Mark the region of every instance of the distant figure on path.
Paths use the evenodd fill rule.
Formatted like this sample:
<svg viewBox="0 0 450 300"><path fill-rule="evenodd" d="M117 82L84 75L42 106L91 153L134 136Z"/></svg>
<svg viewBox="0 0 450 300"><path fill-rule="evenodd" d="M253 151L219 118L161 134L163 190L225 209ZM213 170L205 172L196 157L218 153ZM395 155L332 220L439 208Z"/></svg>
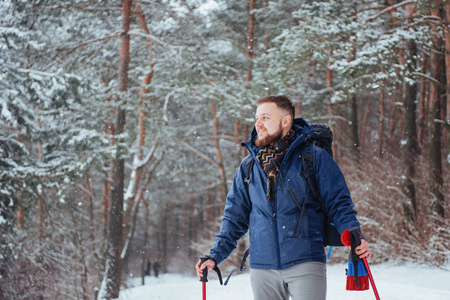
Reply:
<svg viewBox="0 0 450 300"><path fill-rule="evenodd" d="M148 260L145 268L144 271L145 276L150 276L151 270L151 262L149 261Z"/></svg>
<svg viewBox="0 0 450 300"><path fill-rule="evenodd" d="M159 272L160 266L158 262L155 262L153 265L153 266L154 275L157 279L159 275Z"/></svg>

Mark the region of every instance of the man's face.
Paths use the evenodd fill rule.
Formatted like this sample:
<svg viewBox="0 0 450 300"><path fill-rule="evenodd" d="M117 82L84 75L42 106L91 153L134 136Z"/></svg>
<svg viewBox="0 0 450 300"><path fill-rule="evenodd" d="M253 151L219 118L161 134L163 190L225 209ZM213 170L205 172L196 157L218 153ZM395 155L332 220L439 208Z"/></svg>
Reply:
<svg viewBox="0 0 450 300"><path fill-rule="evenodd" d="M276 141L281 138L285 135L284 130L284 124L283 119L286 114L280 109L279 109L275 103L267 102L268 103L263 103L258 106L255 117L255 127L257 131L257 139L255 142L255 146L267 146L272 145Z"/></svg>

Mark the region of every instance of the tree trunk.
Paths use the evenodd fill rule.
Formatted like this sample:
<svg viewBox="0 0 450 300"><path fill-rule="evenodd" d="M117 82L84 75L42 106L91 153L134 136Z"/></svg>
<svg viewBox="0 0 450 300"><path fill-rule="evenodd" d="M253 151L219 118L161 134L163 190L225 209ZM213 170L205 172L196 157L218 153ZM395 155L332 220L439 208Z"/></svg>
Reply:
<svg viewBox="0 0 450 300"><path fill-rule="evenodd" d="M112 182L113 174L113 170L112 166L114 162L114 158L111 153L109 161L104 161L103 166L104 172L104 176L102 189L103 195L103 205L102 218L103 232L105 239L107 236L108 227L109 221L109 216L111 201ZM115 145L115 126L113 122L108 122L104 125L104 129L103 131L105 136L109 136L111 145ZM103 76L101 79L105 86L108 87L108 83ZM107 101L110 102L113 100L113 97L108 97ZM116 110L113 106L113 115L116 116Z"/></svg>
<svg viewBox="0 0 450 300"><path fill-rule="evenodd" d="M213 126L214 134L214 139L216 150L217 156L217 160L219 171L221 181L221 185L219 185L219 192L217 198L219 202L223 202L228 192L226 172L224 164L221 150L220 146L219 129L219 122L215 105L215 101L211 101L210 106L211 111L213 115L214 123L214 128Z"/></svg>
<svg viewBox="0 0 450 300"><path fill-rule="evenodd" d="M23 200L23 196L21 190L17 191L17 200L18 198L17 207L18 205L17 212L17 216L16 214L17 220L17 227L19 231L25 230L24 229L24 217Z"/></svg>
<svg viewBox="0 0 450 300"><path fill-rule="evenodd" d="M356 94L352 94L351 97L351 115L350 117L351 123L350 127L351 131L351 135L352 147L351 145L352 153L354 158L358 163L360 160L360 148L359 137L358 126L359 128L357 100Z"/></svg>
<svg viewBox="0 0 450 300"><path fill-rule="evenodd" d="M145 200L141 199L145 209L145 220L144 237L142 253L141 270L141 284L145 286L145 272L144 272L148 258L147 257L147 251L149 247L149 228L151 228L150 219L150 211L149 206Z"/></svg>
<svg viewBox="0 0 450 300"><path fill-rule="evenodd" d="M213 190L212 188L208 188L206 192L206 200L205 198L206 205L206 209L204 212L202 211L199 212L199 216L198 220L201 225L205 227L209 227L209 226L213 221L213 217L212 219L213 213Z"/></svg>
<svg viewBox="0 0 450 300"><path fill-rule="evenodd" d="M253 56L254 44L254 33L255 19L255 15L252 11L256 8L255 7L256 0L247 0L247 9L249 18L248 29L247 51L247 57L249 61L249 66L247 72L247 82L250 82L252 79L253 59L254 55Z"/></svg>
<svg viewBox="0 0 450 300"><path fill-rule="evenodd" d="M120 142L116 143L117 153L114 159L113 170L113 175L112 198L110 212L110 216L108 238L107 269L106 282L106 295L105 299L113 299L118 297L120 290L122 265L121 254L123 227L123 220L124 166L124 160L122 157L122 149L119 149ZM117 133L120 134L123 130L125 119L125 110L119 109L117 115L116 125Z"/></svg>
<svg viewBox="0 0 450 300"><path fill-rule="evenodd" d="M382 84L380 86L380 94L379 111L380 117L379 115L378 132L378 138L377 153L380 158L383 156L384 136L385 122L386 118L385 105L385 100L386 92L385 94L386 84L386 80L383 80ZM382 64L380 70L383 74L386 73L385 67Z"/></svg>
<svg viewBox="0 0 450 300"><path fill-rule="evenodd" d="M441 119L441 101L442 89L439 84L432 82L430 84L430 139L429 155L430 161L429 165L430 175L430 179L431 191L434 197L431 204L432 211L442 218L445 218L443 186L443 180L442 159L441 155L442 147L441 141L442 135L442 123L435 121ZM431 68L430 73L431 77L440 82L442 78L443 66L442 52L443 48L443 41L439 34L437 25L432 25L432 47L430 57ZM442 0L430 1L431 14L436 17L442 19L443 15L441 10L442 8Z"/></svg>
<svg viewBox="0 0 450 300"><path fill-rule="evenodd" d="M269 29L268 31L266 27L264 30L265 41L264 39L264 53L267 54L268 54L268 50L270 49L270 42ZM262 6L265 10L267 14L268 12L269 0L264 0L263 4L262 2ZM266 68L266 70L269 66L267 63Z"/></svg>
<svg viewBox="0 0 450 300"><path fill-rule="evenodd" d="M403 134L403 128L398 126L398 124L403 124L403 116L402 112L403 100L403 92L402 87L399 83L395 83L395 89L393 94L392 103L392 112L393 110L389 131L389 149L391 153L395 155L400 156L400 151L399 153L400 145L400 141ZM399 48L398 56L399 64L404 65L406 60L404 58L404 50ZM398 77L400 77L400 68L398 67L394 69ZM397 132L397 128L399 128L401 132Z"/></svg>
<svg viewBox="0 0 450 300"><path fill-rule="evenodd" d="M38 191L38 199L37 219L38 235L38 239L40 244L44 241L44 213L45 203L43 191L43 186L41 186L40 191ZM43 281L37 285L37 292L38 294L34 296L39 300L44 299L44 297L46 286L46 282ZM42 143L40 139L37 142L38 157L41 162L43 161L43 152ZM42 248L39 250L39 257L37 261L40 268L44 267ZM36 112L37 120L37 124L38 128L42 129L42 127L39 116L39 110L38 107Z"/></svg>
<svg viewBox="0 0 450 300"><path fill-rule="evenodd" d="M94 228L95 230L94 223L95 218L94 213L94 206L93 191L91 187L91 182L89 174L87 172L85 180L86 184L86 196L88 201L89 207L89 236L91 241L93 242L95 241L95 237Z"/></svg>
<svg viewBox="0 0 450 300"><path fill-rule="evenodd" d="M361 120L360 133L360 151L362 156L365 157L364 154L366 153L367 149L365 149L366 141L366 136L368 121L370 113L371 103L371 99L367 99L365 102L364 100L361 106L362 106L362 112L361 110L362 116ZM365 108L363 112L363 110L364 106Z"/></svg>
<svg viewBox="0 0 450 300"><path fill-rule="evenodd" d="M246 81L248 83L252 81L252 74L254 54L254 30L256 18L254 13L252 12L255 8L256 4L256 0L247 0L247 10L249 19L248 24L247 50L247 56L249 64L247 72L247 76ZM249 137L249 124L248 126L244 120L243 125L243 131L242 135L244 141ZM244 146L241 149L241 160L247 155L247 150Z"/></svg>
<svg viewBox="0 0 450 300"><path fill-rule="evenodd" d="M359 163L360 159L360 152L359 129L358 112L357 97L355 93L350 94L350 123L351 121L350 128L350 136L352 144L351 145L351 152L355 161ZM351 62L355 60L356 56L356 36L352 46L352 48L349 53L348 57L348 61ZM353 78L353 73L349 75Z"/></svg>
<svg viewBox="0 0 450 300"><path fill-rule="evenodd" d="M238 119L237 118L234 122L234 131L233 135L234 141L238 146L240 143L240 133L239 135L240 129L240 120Z"/></svg>
<svg viewBox="0 0 450 300"><path fill-rule="evenodd" d="M450 154L450 87L450 30L450 1L446 1L444 6L445 12L445 24L444 28L445 36L445 58L446 72L445 70L447 87L446 92L446 113L445 120L446 124L447 146L447 158Z"/></svg>
<svg viewBox="0 0 450 300"><path fill-rule="evenodd" d="M166 270L167 262L167 255L169 250L168 247L170 235L169 229L170 227L170 222L171 218L170 214L171 210L171 205L167 201L164 205L163 215L160 218L160 223L162 228L161 228L159 232L161 247L160 255L161 257L160 261L163 272Z"/></svg>
<svg viewBox="0 0 450 300"><path fill-rule="evenodd" d="M409 40L406 42L405 61L405 75L403 81L403 94L404 114L405 118L404 123L404 137L406 140L406 145L403 150L403 160L404 172L403 190L407 198L403 202L404 217L408 222L412 222L416 219L417 211L417 204L415 184L415 170L416 160L418 153L417 125L416 120L416 105L417 85L416 81L405 80L406 76L410 78L412 77L415 69L416 61L415 57L417 53L417 48L414 40ZM406 5L406 17L408 24L412 23L413 10L411 5Z"/></svg>
<svg viewBox="0 0 450 300"><path fill-rule="evenodd" d="M139 132L137 137L138 151L135 156L134 162L139 162L138 165L135 165L135 169L132 173L130 183L127 190L125 202L127 203L127 209L124 216L124 225L125 223L124 237L127 236L131 226L130 222L131 218L132 210L139 196L138 191L141 180L143 170L146 165L142 161L144 157L144 150L146 134L145 122L146 112L146 95L148 92L148 87L152 81L154 72L153 51L152 43L151 39L147 38L148 57L150 70L144 77L141 88L140 95L140 99L138 117L138 124ZM140 23L140 27L146 34L150 35L150 32L147 26L144 15L140 7L137 5L136 12ZM147 164L151 160L158 144L156 140L150 159L146 160Z"/></svg>
<svg viewBox="0 0 450 300"><path fill-rule="evenodd" d="M122 267L121 250L122 244L124 187L124 165L123 150L119 139L116 144L116 152L113 165L113 183L112 192L111 215L109 225L108 244L108 248L106 264L106 275L101 287L105 289L99 293L99 299L111 299L118 298L120 290ZM128 89L129 52L130 46L130 37L128 33L130 28L132 0L122 0L122 27L118 82L118 90L124 94ZM126 120L125 110L118 107L116 115L116 134L119 135L123 133Z"/></svg>
<svg viewBox="0 0 450 300"><path fill-rule="evenodd" d="M200 227L199 224L203 224L203 219L199 222L197 221L199 216L195 216L197 215L190 213L194 211L195 211L196 204L194 203L196 202L194 197L192 197L188 207L189 211L187 213L188 222L187 224L188 234L188 238L186 242L189 250L188 254L191 258L193 254L197 254L195 252L196 246L191 242L194 241L197 234L198 228ZM204 202L201 203L204 204Z"/></svg>
<svg viewBox="0 0 450 300"><path fill-rule="evenodd" d="M45 204L43 192L43 187L41 186L38 197L37 218L38 237L40 241L41 240L43 239L44 231L44 208ZM42 143L40 139L37 142L38 159L42 162L43 160L43 152ZM39 108L36 108L37 127L42 130L42 126L40 120L39 116L40 118Z"/></svg>
<svg viewBox="0 0 450 300"><path fill-rule="evenodd" d="M402 96L401 88L398 83L394 83L394 92L392 97L389 98L392 100L392 115L390 116L388 140L388 145L387 150L392 154L398 154L399 144L398 142L401 136L396 133L397 124L400 123L401 115L401 111L398 107L398 103L401 102ZM390 10L391 27L394 28L398 27L401 24L397 16L396 17L397 10ZM398 58L400 64L402 64L403 56L403 49L399 49ZM397 5L397 0L388 0L388 4L391 6ZM398 78L400 75L400 68L396 67L395 72Z"/></svg>
<svg viewBox="0 0 450 300"><path fill-rule="evenodd" d="M428 109L427 111L428 106L427 95L428 95L427 90L428 82L425 77L422 76L420 79L420 92L419 113L418 136L418 141L421 146L425 145L424 144L427 127L426 125L427 123ZM428 57L425 52L422 56L422 63L421 74L427 74Z"/></svg>
<svg viewBox="0 0 450 300"><path fill-rule="evenodd" d="M336 141L338 137L336 127L336 123L332 119L333 113L333 109L331 99L333 95L333 72L331 68L331 64L332 64L331 58L333 54L333 50L331 47L329 50L329 59L327 63L327 68L326 72L327 78L327 87L330 91L327 107L327 113L329 117L328 124L328 125L332 131L333 135L333 141L332 148L334 160L338 163L339 158L338 153L337 145L338 145Z"/></svg>

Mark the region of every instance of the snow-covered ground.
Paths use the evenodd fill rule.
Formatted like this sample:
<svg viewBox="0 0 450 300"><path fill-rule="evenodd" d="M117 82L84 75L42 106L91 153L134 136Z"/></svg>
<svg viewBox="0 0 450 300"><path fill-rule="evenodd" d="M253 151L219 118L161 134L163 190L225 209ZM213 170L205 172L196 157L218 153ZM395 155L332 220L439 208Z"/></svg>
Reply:
<svg viewBox="0 0 450 300"><path fill-rule="evenodd" d="M450 300L450 271L431 267L413 265L399 266L393 266L383 264L370 266L381 300L424 300L428 299L439 300ZM140 280L132 280L135 287L121 291L120 300L202 300L202 284L196 277L171 274L164 274L158 278L146 277L146 284L139 286ZM230 300L253 299L248 272L243 274L233 275L227 286L220 286L217 279L211 275L207 284L207 300ZM346 278L345 274L346 264L336 264L327 266L328 285L327 290L327 300L375 299L373 290L363 291L345 291L345 284Z"/></svg>

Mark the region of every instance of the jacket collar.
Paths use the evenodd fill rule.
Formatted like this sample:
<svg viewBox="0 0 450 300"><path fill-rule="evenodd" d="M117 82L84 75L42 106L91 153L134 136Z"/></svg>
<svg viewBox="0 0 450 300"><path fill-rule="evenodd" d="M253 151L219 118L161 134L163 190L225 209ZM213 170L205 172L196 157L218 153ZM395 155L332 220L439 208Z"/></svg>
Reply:
<svg viewBox="0 0 450 300"><path fill-rule="evenodd" d="M314 129L309 122L301 118L294 119L293 128L296 132L297 135L290 148L294 148L298 145L302 143L314 135ZM246 147L252 156L256 159L256 153L258 153L259 149L254 143L257 137L256 127L254 127L251 134L250 140L246 142L242 142L240 146Z"/></svg>

